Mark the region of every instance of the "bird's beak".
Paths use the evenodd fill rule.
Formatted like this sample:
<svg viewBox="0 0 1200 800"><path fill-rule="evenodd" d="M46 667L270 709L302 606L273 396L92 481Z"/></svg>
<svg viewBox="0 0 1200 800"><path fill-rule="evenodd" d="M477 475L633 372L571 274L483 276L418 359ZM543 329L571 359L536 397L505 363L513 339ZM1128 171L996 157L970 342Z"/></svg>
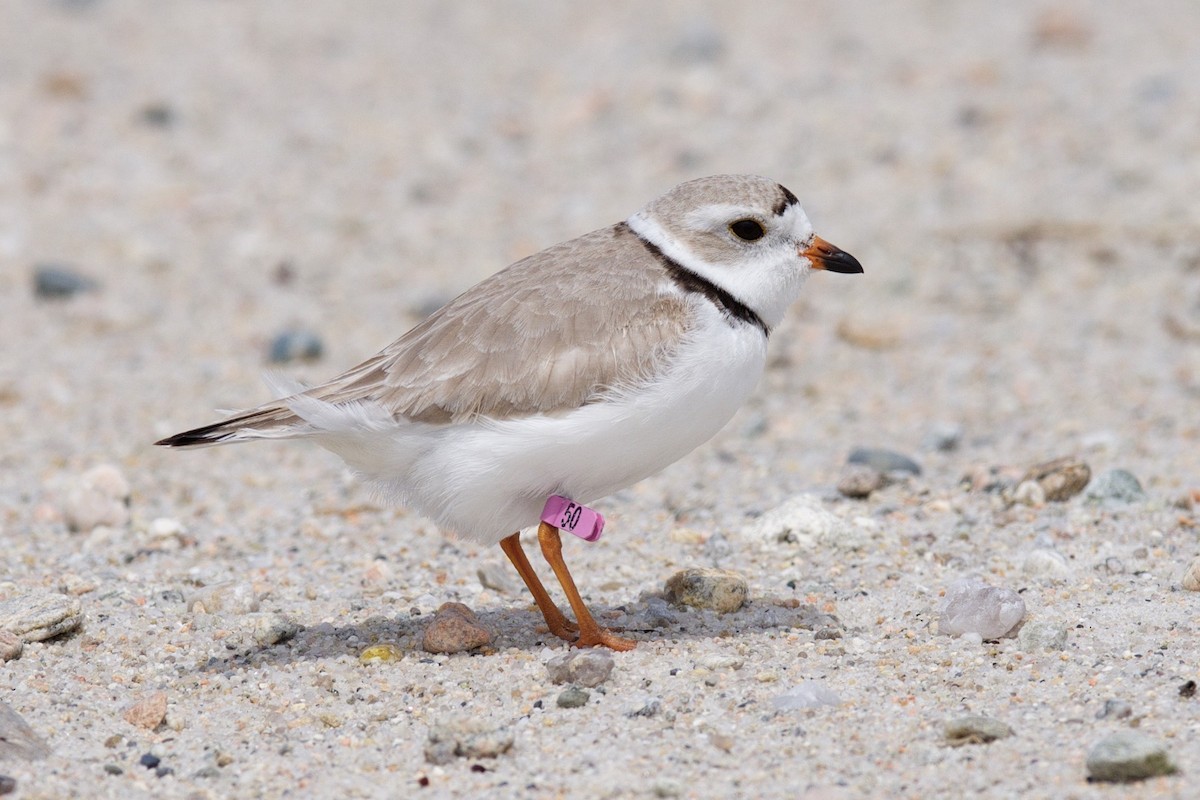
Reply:
<svg viewBox="0 0 1200 800"><path fill-rule="evenodd" d="M808 247L800 251L800 255L809 260L813 269L850 274L863 273L863 269L860 263L856 258L818 237L814 236Z"/></svg>

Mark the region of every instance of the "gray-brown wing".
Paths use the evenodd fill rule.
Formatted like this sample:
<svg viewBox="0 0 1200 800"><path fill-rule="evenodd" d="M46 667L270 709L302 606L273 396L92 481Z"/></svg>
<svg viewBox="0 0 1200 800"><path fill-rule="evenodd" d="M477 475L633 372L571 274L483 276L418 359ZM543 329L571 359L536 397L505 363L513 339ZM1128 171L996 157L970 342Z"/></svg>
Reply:
<svg viewBox="0 0 1200 800"><path fill-rule="evenodd" d="M589 402L611 387L635 384L648 379L686 330L685 299L662 289L667 277L661 265L624 225L616 225L548 249L516 263L470 289L369 360L306 394L334 403L362 400L379 402L398 416L433 423L455 422L479 416L505 418L567 410Z"/></svg>

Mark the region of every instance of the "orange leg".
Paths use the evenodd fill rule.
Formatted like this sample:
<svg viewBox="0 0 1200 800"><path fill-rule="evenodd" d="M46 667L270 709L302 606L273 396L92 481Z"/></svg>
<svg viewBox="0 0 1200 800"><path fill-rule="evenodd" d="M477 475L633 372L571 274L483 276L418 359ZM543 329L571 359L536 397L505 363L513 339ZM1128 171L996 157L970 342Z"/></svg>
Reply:
<svg viewBox="0 0 1200 800"><path fill-rule="evenodd" d="M550 633L569 642L574 642L579 629L564 616L547 592L527 558L520 543L518 532L500 541L500 547L512 563L527 586L544 617Z"/></svg>
<svg viewBox="0 0 1200 800"><path fill-rule="evenodd" d="M590 647L600 645L619 651L632 650L636 645L636 641L620 637L598 625L585 604L563 559L560 534L557 528L544 522L539 525L538 534L539 542L544 556L554 571L565 593L578 621L579 635L574 644L579 647Z"/></svg>

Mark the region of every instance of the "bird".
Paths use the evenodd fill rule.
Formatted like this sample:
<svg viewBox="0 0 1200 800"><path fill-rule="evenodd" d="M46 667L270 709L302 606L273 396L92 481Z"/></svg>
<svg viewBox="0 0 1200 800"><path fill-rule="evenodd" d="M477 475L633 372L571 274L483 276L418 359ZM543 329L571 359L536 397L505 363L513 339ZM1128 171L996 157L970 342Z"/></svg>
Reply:
<svg viewBox="0 0 1200 800"><path fill-rule="evenodd" d="M765 369L768 341L811 272L862 273L860 261L816 235L795 194L773 180L753 175L715 175L680 183L624 220L525 257L466 290L375 355L324 383L291 391L278 399L155 442L166 447L191 448L264 439L308 439L338 455L384 499L432 519L441 529L484 545L498 544L526 584L551 633L575 646L629 650L637 643L595 622L564 561L558 528L538 519L548 497L559 496L585 506L665 469L716 434L749 396ZM521 546L520 532L537 524L539 547L562 587L576 621L569 620L547 592Z"/></svg>

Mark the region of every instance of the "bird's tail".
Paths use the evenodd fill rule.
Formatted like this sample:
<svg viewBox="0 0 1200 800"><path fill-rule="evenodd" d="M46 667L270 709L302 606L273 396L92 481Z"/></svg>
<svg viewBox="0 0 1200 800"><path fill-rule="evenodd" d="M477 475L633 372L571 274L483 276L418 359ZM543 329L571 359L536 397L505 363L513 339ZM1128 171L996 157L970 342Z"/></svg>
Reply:
<svg viewBox="0 0 1200 800"><path fill-rule="evenodd" d="M254 439L273 439L292 438L312 433L311 428L286 405L271 405L240 413L223 420L179 433L157 441L155 445L184 448L210 446Z"/></svg>

